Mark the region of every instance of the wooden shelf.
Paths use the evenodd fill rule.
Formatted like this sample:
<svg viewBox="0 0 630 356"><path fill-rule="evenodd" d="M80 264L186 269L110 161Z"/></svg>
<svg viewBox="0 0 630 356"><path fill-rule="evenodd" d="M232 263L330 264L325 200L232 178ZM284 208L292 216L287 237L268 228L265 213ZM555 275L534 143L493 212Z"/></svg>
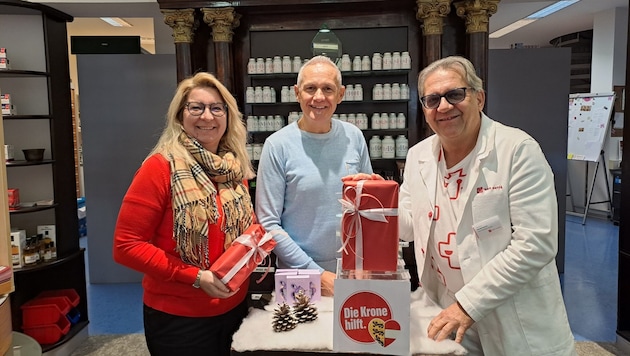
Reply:
<svg viewBox="0 0 630 356"><path fill-rule="evenodd" d="M53 204L51 205L45 205L29 207L22 207L18 209L13 210L9 210L10 215L17 214L31 213L33 212L42 211L56 208L59 204Z"/></svg>
<svg viewBox="0 0 630 356"><path fill-rule="evenodd" d="M17 160L5 162L6 166L8 167L25 166L29 166L42 165L51 164L55 162L55 160L49 160L34 161L18 160Z"/></svg>

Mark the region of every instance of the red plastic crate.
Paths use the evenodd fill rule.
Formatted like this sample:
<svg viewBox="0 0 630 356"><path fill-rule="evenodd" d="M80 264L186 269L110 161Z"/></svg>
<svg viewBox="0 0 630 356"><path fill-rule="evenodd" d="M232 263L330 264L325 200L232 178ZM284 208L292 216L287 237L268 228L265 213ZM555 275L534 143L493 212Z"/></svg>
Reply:
<svg viewBox="0 0 630 356"><path fill-rule="evenodd" d="M80 296L75 289L60 289L56 290L47 290L40 293L36 298L43 297L67 297L71 305L75 307L79 304L80 300Z"/></svg>
<svg viewBox="0 0 630 356"><path fill-rule="evenodd" d="M67 334L70 329L71 324L69 320L64 315L55 323L51 324L34 326L30 327L23 327L24 333L32 337L41 344L52 344L56 342L63 336Z"/></svg>
<svg viewBox="0 0 630 356"><path fill-rule="evenodd" d="M53 324L57 323L60 318L66 319L66 316L72 307L68 298L66 297L39 297L29 301L21 306L22 314L22 321L23 327L29 327L43 325Z"/></svg>

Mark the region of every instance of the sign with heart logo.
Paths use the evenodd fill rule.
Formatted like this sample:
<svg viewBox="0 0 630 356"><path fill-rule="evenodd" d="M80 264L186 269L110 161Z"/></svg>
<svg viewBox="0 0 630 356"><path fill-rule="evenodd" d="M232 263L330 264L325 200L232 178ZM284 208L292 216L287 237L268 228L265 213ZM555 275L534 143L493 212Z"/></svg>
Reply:
<svg viewBox="0 0 630 356"><path fill-rule="evenodd" d="M335 322L333 332L333 351L346 352L366 352L376 354L388 354L395 355L408 354L410 346L409 337L410 322L409 321L410 289L409 280L371 280L337 279L335 283L334 310Z"/></svg>

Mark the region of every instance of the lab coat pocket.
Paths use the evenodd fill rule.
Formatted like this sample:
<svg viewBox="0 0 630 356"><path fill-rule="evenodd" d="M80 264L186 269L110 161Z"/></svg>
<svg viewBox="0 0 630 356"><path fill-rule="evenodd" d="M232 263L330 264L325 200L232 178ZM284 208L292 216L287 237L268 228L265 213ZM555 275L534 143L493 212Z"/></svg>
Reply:
<svg viewBox="0 0 630 356"><path fill-rule="evenodd" d="M497 218L501 224L509 223L509 211L507 193L502 189L498 189L494 190L484 190L478 191L476 195L473 196L472 205L473 227L479 224L482 224L491 220Z"/></svg>

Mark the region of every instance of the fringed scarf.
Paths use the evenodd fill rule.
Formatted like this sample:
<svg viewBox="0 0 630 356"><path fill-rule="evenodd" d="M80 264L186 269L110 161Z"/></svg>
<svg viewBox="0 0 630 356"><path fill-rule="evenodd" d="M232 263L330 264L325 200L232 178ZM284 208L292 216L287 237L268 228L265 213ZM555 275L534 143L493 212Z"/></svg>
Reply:
<svg viewBox="0 0 630 356"><path fill-rule="evenodd" d="M182 158L176 158L170 156L172 203L174 212L174 238L177 244L176 249L184 261L204 269L210 266L208 245L209 241L209 224L217 224L219 217L219 210L216 203L217 190L212 182L217 183L223 214L223 221L221 229L225 234L224 250L228 247L240 234L252 224L253 214L251 199L244 184L240 161L230 152L219 152L215 154L203 148L198 141L183 132L179 138L180 143L185 147L196 161L191 165Z"/></svg>

